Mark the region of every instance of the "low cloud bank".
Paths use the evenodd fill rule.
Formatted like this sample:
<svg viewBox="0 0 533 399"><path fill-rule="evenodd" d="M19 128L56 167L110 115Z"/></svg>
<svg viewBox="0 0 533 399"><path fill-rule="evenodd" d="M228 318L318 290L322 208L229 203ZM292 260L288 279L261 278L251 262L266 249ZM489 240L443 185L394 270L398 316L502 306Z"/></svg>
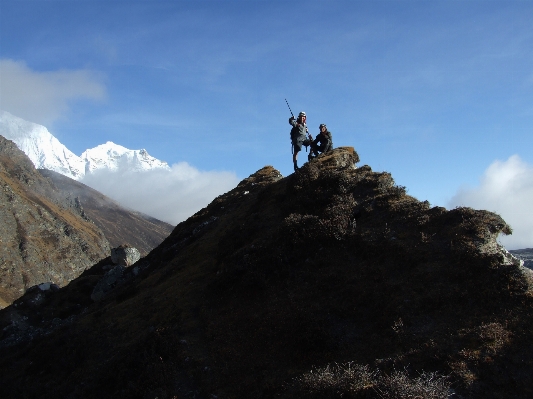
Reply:
<svg viewBox="0 0 533 399"><path fill-rule="evenodd" d="M508 249L533 248L533 213L532 209L533 199L533 166L526 163L517 155L513 155L506 161L495 161L487 168L478 187L473 188L465 187L461 188L449 203L449 207L464 206L492 211L499 214L513 228L513 234L509 236L502 236L499 241Z"/></svg>
<svg viewBox="0 0 533 399"><path fill-rule="evenodd" d="M23 62L3 58L0 62L0 90L2 94L0 100L0 108L29 121L47 126L60 117L69 109L69 102L78 99L104 100L107 91L102 81L102 75L88 70L63 70L41 72L32 70Z"/></svg>
<svg viewBox="0 0 533 399"><path fill-rule="evenodd" d="M144 172L118 171L101 170L86 176L80 181L89 186L114 199L122 205L175 225L191 216L196 212L206 206L216 197L234 188L240 182L233 172L215 171L202 172L185 162L172 165L171 170L153 170Z"/></svg>

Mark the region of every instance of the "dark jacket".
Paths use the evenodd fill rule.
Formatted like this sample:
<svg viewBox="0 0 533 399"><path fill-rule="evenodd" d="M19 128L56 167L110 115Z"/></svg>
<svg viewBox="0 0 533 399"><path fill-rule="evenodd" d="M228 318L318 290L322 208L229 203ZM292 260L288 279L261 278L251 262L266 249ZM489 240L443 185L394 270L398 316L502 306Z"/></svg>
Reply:
<svg viewBox="0 0 533 399"><path fill-rule="evenodd" d="M313 140L312 148L318 150L322 152L326 152L331 150L333 149L333 145L331 132L327 131L324 133L319 133L316 137L314 141Z"/></svg>
<svg viewBox="0 0 533 399"><path fill-rule="evenodd" d="M290 135L292 143L294 144L298 142L302 143L306 140L307 128L306 124L304 123L299 123L296 119L292 119L288 121L293 127L291 130Z"/></svg>

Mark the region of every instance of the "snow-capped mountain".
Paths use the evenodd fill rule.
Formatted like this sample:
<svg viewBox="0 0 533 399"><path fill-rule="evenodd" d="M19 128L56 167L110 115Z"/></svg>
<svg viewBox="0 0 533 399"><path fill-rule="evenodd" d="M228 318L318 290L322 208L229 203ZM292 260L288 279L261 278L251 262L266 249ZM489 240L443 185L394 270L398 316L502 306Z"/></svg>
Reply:
<svg viewBox="0 0 533 399"><path fill-rule="evenodd" d="M82 153L81 158L85 164L85 169L86 173L92 173L97 170L102 169L116 170L125 169L132 171L145 171L158 168L170 169L167 163L159 160L149 155L146 150L130 150L124 147L108 141L108 142L86 151Z"/></svg>
<svg viewBox="0 0 533 399"><path fill-rule="evenodd" d="M52 170L74 179L79 180L85 173L85 162L69 150L54 137L44 126L29 122L24 120L4 111L0 111L0 134L6 138L13 141L31 160L34 164L36 168Z"/></svg>
<svg viewBox="0 0 533 399"><path fill-rule="evenodd" d="M145 171L155 169L170 169L167 163L159 160L149 155L146 150L130 150L122 146L109 142L87 150L79 157L73 153L55 138L44 126L29 122L4 111L0 111L0 135L16 143L19 148L27 154L37 169L46 169L54 171L76 180L80 180L87 174L104 169L115 171L119 169L131 171Z"/></svg>

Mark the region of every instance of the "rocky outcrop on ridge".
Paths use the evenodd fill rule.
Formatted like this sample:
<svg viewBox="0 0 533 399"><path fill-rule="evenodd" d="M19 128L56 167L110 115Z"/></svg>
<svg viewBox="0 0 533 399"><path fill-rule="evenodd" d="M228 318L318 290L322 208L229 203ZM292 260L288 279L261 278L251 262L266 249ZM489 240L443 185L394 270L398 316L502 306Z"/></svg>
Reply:
<svg viewBox="0 0 533 399"><path fill-rule="evenodd" d="M12 142L0 136L0 245L2 249L0 255L0 307L5 307L22 295L29 287L43 283L52 283L62 287L108 254L109 244L101 230L95 225L87 221L71 202L66 200L50 181L39 174L27 156Z"/></svg>
<svg viewBox="0 0 533 399"><path fill-rule="evenodd" d="M463 208L448 210L408 196L405 187L397 186L389 172L375 172L368 166L354 167L358 157L353 148L343 147L313 160L285 179L271 166L264 167L174 229L158 247L135 264L139 272L94 303L89 296L104 270L98 276L86 274L49 296L72 305L74 295L86 307L73 320L43 337L0 348L0 393L1 397L168 398L373 398L396 397L444 398L528 398L533 394L533 283L532 273L496 242L498 235L512 230L500 216L486 211ZM61 320L70 320L66 310Z"/></svg>
<svg viewBox="0 0 533 399"><path fill-rule="evenodd" d="M132 265L140 259L140 253L136 248L124 245L118 247L111 250L111 258L113 263L119 265L125 266L127 267Z"/></svg>

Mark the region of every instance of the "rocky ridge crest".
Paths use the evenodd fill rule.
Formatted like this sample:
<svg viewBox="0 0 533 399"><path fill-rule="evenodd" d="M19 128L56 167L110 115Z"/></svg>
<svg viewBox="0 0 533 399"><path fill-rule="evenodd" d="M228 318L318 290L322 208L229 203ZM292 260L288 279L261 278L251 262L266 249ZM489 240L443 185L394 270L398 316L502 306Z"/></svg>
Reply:
<svg viewBox="0 0 533 399"><path fill-rule="evenodd" d="M139 272L85 308L73 322L39 340L0 350L0 365L7 371L0 376L0 392L6 397L42 397L73 396L89 398L143 397L226 398L372 398L397 397L526 398L533 392L533 336L533 274L496 242L499 233L510 234L512 229L495 213L465 208L447 210L409 196L405 188L395 184L390 173L373 171L369 166L354 167L359 158L353 148L343 146L308 163L297 172L284 178L271 166L264 167L178 226L155 250L137 262ZM82 287L87 299L101 277L85 275L70 284Z"/></svg>

